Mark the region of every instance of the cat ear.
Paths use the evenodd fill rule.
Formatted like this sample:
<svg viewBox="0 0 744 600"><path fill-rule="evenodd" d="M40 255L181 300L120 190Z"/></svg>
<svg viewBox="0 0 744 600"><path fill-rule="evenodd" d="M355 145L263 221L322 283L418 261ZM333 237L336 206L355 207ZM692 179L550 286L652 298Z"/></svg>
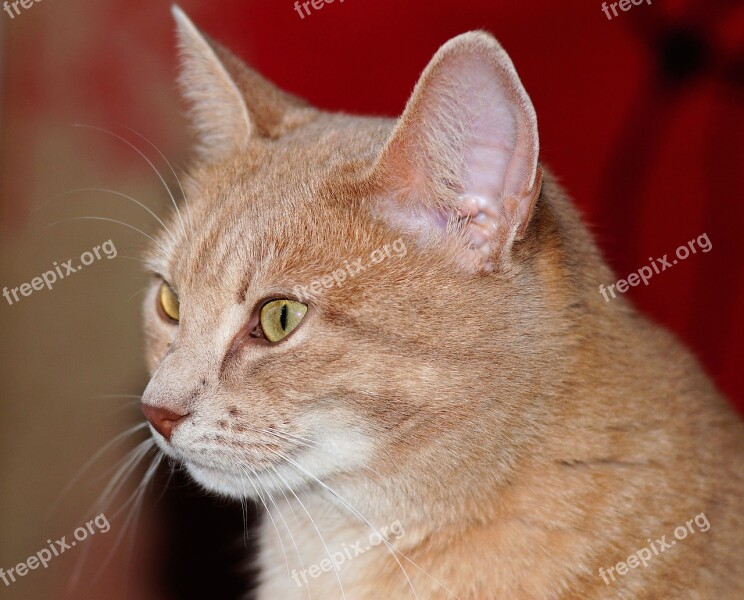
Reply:
<svg viewBox="0 0 744 600"><path fill-rule="evenodd" d="M433 232L462 234L467 247L461 261L472 270L491 270L495 260L506 255L513 242L524 235L541 187L542 171L538 164L539 144L535 111L509 57L495 39L485 32L471 32L456 37L441 48L424 71L399 121L375 166L374 176L388 217L427 236Z"/></svg>
<svg viewBox="0 0 744 600"><path fill-rule="evenodd" d="M281 91L245 65L242 61L200 32L181 9L174 5L172 10L177 26L177 35L181 58L180 83L185 96L190 105L190 115L198 136L198 150L202 158L208 160L218 160L232 153L246 148L251 138L258 136L272 138L277 137L300 123L311 111L304 102Z"/></svg>

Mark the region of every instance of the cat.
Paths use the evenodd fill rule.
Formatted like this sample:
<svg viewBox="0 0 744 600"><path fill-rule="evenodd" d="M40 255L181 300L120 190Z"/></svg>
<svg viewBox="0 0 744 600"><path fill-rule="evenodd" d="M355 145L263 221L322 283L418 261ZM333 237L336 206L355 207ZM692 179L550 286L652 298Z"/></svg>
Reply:
<svg viewBox="0 0 744 600"><path fill-rule="evenodd" d="M185 173L185 201L147 254L152 280L143 309L150 377L142 406L162 453L181 463L206 490L237 499L252 499L266 508L260 534L258 598L447 599L741 598L744 593L744 529L742 521L744 426L693 358L673 336L643 318L624 297L605 303L597 284L615 280L573 205L541 161L535 110L507 54L488 32L469 32L445 43L426 68L399 120L326 113L276 88L221 46L202 34L178 8L174 10L182 59L180 79L197 137L194 161ZM356 263L363 268L340 281L332 276Z"/></svg>

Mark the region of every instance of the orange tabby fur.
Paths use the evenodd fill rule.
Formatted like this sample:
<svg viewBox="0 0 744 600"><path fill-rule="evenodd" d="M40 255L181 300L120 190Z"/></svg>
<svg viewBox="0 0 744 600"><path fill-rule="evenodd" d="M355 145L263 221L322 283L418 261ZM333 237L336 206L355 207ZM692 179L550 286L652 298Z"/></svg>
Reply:
<svg viewBox="0 0 744 600"><path fill-rule="evenodd" d="M263 501L270 515L262 526L259 598L378 599L740 598L744 592L742 516L744 428L690 354L671 335L648 322L622 297L607 304L597 291L598 285L615 279L568 199L547 170L540 188L540 169L527 159L493 228L489 256L474 254L467 231L451 220L443 231L412 229L394 215L414 215L416 222L456 209L457 193L441 170L458 148L415 125L442 79L436 66L426 70L402 122L324 113L278 91L225 50L201 36L181 13L177 13L184 64L183 84L194 109L200 152L184 184L189 207L172 218L149 257L155 277L145 305L148 363L153 376L143 401L190 415L161 449L192 467L196 479L212 489ZM239 338L257 303L268 297L293 297L293 289L341 269L343 260L363 257L402 237L408 250L313 296L307 318L289 338L275 345L253 346ZM598 574L703 511L711 526L607 585ZM350 546L398 519L406 534L390 541L398 557L382 544L299 586L289 574L318 564L345 544ZM486 33L458 37L435 61L468 52L503 66L505 54ZM181 318L177 327L159 317L155 306L161 276L179 293ZM518 79L507 68L502 76L516 110L529 117L529 98L519 96ZM537 160L536 124L527 118L515 125L517 134ZM337 494L282 462L276 452L294 458ZM245 473L245 495L231 489L223 472ZM301 440L321 446L311 452Z"/></svg>

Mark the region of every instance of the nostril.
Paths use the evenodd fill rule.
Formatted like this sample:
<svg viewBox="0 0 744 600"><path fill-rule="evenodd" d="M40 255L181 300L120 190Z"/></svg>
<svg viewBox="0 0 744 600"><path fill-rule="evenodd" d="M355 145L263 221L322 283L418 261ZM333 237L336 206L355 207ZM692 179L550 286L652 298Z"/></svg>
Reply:
<svg viewBox="0 0 744 600"><path fill-rule="evenodd" d="M166 408L143 404L143 412L152 426L166 441L170 441L175 426L182 420L189 416L190 413L180 414Z"/></svg>

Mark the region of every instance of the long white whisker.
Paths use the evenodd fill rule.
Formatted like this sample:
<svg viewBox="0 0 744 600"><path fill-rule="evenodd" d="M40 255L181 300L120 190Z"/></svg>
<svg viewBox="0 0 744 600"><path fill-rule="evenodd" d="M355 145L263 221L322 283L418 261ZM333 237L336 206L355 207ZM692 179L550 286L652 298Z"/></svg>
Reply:
<svg viewBox="0 0 744 600"><path fill-rule="evenodd" d="M242 472L240 476L242 485L244 480L243 477L243 472L247 477L248 481L253 487L265 509L268 516L276 532L278 540L284 556L287 571L288 589L291 589L291 578L288 559L283 540L275 521L267 504L264 499L259 486L252 481L251 475L246 468L241 466L241 470ZM243 486L243 493L246 497L247 495L244 485Z"/></svg>
<svg viewBox="0 0 744 600"><path fill-rule="evenodd" d="M137 147L123 137L111 131L98 127L82 124L73 124L74 127L81 127L99 131L112 136L121 141L137 152L149 165L157 175L167 192L176 211L184 231L186 231L186 227L176 201L170 189L165 180L159 171L146 155Z"/></svg>
<svg viewBox="0 0 744 600"><path fill-rule="evenodd" d="M114 219L104 217L86 216L74 217L60 220L52 223L47 226L47 229L62 223L80 220L97 220L111 222L124 226L137 232L147 238L159 247L165 252L165 249L157 240L140 229L127 223Z"/></svg>
<svg viewBox="0 0 744 600"><path fill-rule="evenodd" d="M64 193L54 197L37 207L34 211L35 212L39 210L54 200L66 197L77 193L86 192L99 192L111 194L129 200L142 208L150 214L170 236L173 241L177 241L175 237L157 214L153 212L150 208L143 203L128 195L117 191L105 188L77 188L79 189L70 190Z"/></svg>
<svg viewBox="0 0 744 600"><path fill-rule="evenodd" d="M125 125L119 124L123 127L136 135L142 139L158 152L158 153L166 163L178 183L184 202L191 230L193 233L193 223L190 206L183 187L177 173L170 162L161 150L150 140L140 133Z"/></svg>
<svg viewBox="0 0 744 600"><path fill-rule="evenodd" d="M126 556L126 564L130 566L133 548L136 537L140 514L144 502L144 498L148 485L153 479L165 455L158 449L156 458L146 472L142 483L140 484L142 491L139 497L135 502L134 513L133 529L129 539Z"/></svg>
<svg viewBox="0 0 744 600"><path fill-rule="evenodd" d="M272 430L265 430L265 431L279 435L291 440L296 440L301 441L307 444L317 445L317 441L306 437L291 433L287 432Z"/></svg>
<svg viewBox="0 0 744 600"><path fill-rule="evenodd" d="M136 535L137 524L137 520L141 507L142 501L148 485L163 458L163 454L156 449L157 454L151 462L142 480L137 487L124 504L110 519L115 520L131 503L132 507L128 514L114 543L109 552L108 556L98 568L98 577L103 572L115 555L118 548L126 535L129 524L133 522L132 536ZM130 536L130 540L135 539Z"/></svg>
<svg viewBox="0 0 744 600"><path fill-rule="evenodd" d="M52 515L61 501L70 491L80 479L85 472L109 449L122 439L135 433L147 427L148 423L140 423L118 434L108 442L100 449L88 460L65 486L57 499L48 511L47 518Z"/></svg>
<svg viewBox="0 0 744 600"><path fill-rule="evenodd" d="M292 542L294 546L303 572L305 572L302 556L289 527L282 515L282 519ZM290 501L280 485L277 486L281 493L294 518L295 526L299 524L298 518ZM306 584L307 596L311 600L312 598L309 584ZM276 473L276 468L272 466L272 470ZM277 508L278 513L281 515Z"/></svg>
<svg viewBox="0 0 744 600"><path fill-rule="evenodd" d="M139 257L135 257L127 256L119 254L118 256L117 254L117 258L122 258L127 260L131 260L139 262L147 266L148 262L148 261L143 259Z"/></svg>
<svg viewBox="0 0 744 600"><path fill-rule="evenodd" d="M159 452L157 448L154 448L156 451L156 455L151 462L142 480L122 505L112 515L111 519L115 519L131 505L136 502L137 498L140 496L143 485L147 485L154 474L154 472L161 461L163 455ZM145 455L147 455L153 447L148 449Z"/></svg>
<svg viewBox="0 0 744 600"><path fill-rule="evenodd" d="M129 296L126 300L126 302L128 302L135 298L138 295L149 288L149 286L147 286L142 288L133 294Z"/></svg>
<svg viewBox="0 0 744 600"><path fill-rule="evenodd" d="M153 439L148 439L137 446L130 454L130 456L111 481L102 495L97 504L101 509L99 514L105 514L105 510L108 504L108 496L117 494L127 475L128 475L155 444ZM72 589L76 586L78 581L90 547L86 545L79 557L68 584L68 589ZM94 509L96 505L86 512L87 515L100 511ZM100 568L99 573L104 569Z"/></svg>
<svg viewBox="0 0 744 600"><path fill-rule="evenodd" d="M150 437L136 447L111 479L100 496L95 505L88 510L88 515L98 506L102 513L108 506L110 500L117 495L129 474L149 451L155 445L155 441Z"/></svg>
<svg viewBox="0 0 744 600"><path fill-rule="evenodd" d="M298 548L291 531L287 523L273 498L272 494L267 489L266 494L269 500L272 504L276 510L278 517L280 518L284 525L300 560L300 564L302 565L302 559ZM288 569L288 586L291 590L291 576L289 573L289 567ZM291 597L294 594L290 594Z"/></svg>
<svg viewBox="0 0 744 600"><path fill-rule="evenodd" d="M247 551L248 547L248 513L247 500L244 495L240 497L241 508L241 512L243 520L243 535L244 545Z"/></svg>
<svg viewBox="0 0 744 600"><path fill-rule="evenodd" d="M308 447L319 447L318 443L312 440L294 437L289 434L273 431L268 429L258 428L253 429L259 433L273 436L281 440L299 444L300 445Z"/></svg>
<svg viewBox="0 0 744 600"><path fill-rule="evenodd" d="M291 487L281 475L275 470L277 476L284 484L292 495L293 495L309 518L319 537L324 547L329 560L334 564L334 571L341 590L342 598L346 598L345 593L338 569L333 561L328 547L315 521L310 514L308 510ZM281 454L274 452L276 454L281 458Z"/></svg>

